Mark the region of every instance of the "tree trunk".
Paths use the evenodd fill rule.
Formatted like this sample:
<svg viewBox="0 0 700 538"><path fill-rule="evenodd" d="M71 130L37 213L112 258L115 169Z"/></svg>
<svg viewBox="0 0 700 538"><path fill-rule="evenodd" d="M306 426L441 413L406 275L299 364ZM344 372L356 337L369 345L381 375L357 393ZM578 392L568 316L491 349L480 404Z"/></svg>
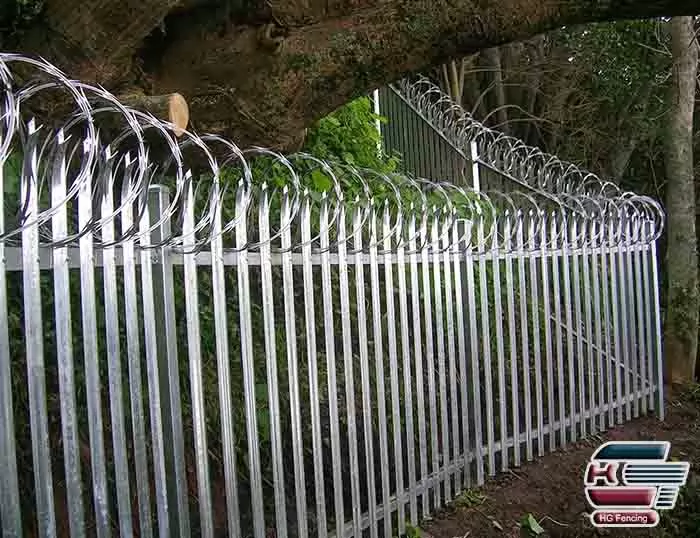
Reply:
<svg viewBox="0 0 700 538"><path fill-rule="evenodd" d="M468 68L472 67L478 55L474 54L459 60L452 60L446 64L442 64L441 68L443 91L456 103L462 106L464 105L464 98L465 82L468 75Z"/></svg>
<svg viewBox="0 0 700 538"><path fill-rule="evenodd" d="M620 184L629 164L631 158L639 142L639 138L633 134L626 139L621 139L614 150L608 164L608 171L609 179L618 185Z"/></svg>
<svg viewBox="0 0 700 538"><path fill-rule="evenodd" d="M544 66L541 64L545 54L544 48L545 40L544 35L539 35L532 39L531 44L532 49L531 54L532 59L528 70L529 72L527 77L528 83L527 93L528 97L525 112L527 121L522 132L522 138L526 143L530 143L532 138L531 135L533 124L536 128L536 106L538 101Z"/></svg>
<svg viewBox="0 0 700 538"><path fill-rule="evenodd" d="M147 96L180 92L188 102L193 129L225 135L244 146L255 144L284 148L298 143L306 127L348 101L396 79L487 48L522 39L562 26L596 21L700 14L700 0L541 0L381 0L272 0L46 0L44 11L22 38L2 40L18 50L39 54L52 61L73 78L100 84L116 93L122 88L138 84Z"/></svg>
<svg viewBox="0 0 700 538"><path fill-rule="evenodd" d="M665 156L667 180L668 245L667 249L668 302L665 329L666 383L685 383L693 381L697 356L699 311L697 243L695 225L695 201L693 163L693 117L698 57L698 50L694 34L693 17L677 17L671 21L672 47L674 61L667 135L665 139Z"/></svg>
<svg viewBox="0 0 700 538"><path fill-rule="evenodd" d="M517 104L521 106L525 100L524 95L526 91L524 81L525 75L528 71L525 54L526 48L526 41L520 41L507 44L501 47L501 67L505 87L504 89L506 100L509 104ZM512 119L514 115L521 120L521 115L519 109L515 115L513 110L509 110L509 115Z"/></svg>
<svg viewBox="0 0 700 538"><path fill-rule="evenodd" d="M486 101L489 105L490 115L495 116L489 124L494 124L495 128L507 134L510 134L510 127L508 123L508 112L506 98L506 94L503 81L503 73L500 48L487 48L481 53L481 57L484 68L488 70L486 78L490 83L486 91Z"/></svg>
<svg viewBox="0 0 700 538"><path fill-rule="evenodd" d="M469 68L465 72L463 84L463 96L462 100L464 108L468 111L478 120L483 120L485 113L484 111L486 107L483 106L483 100L481 97L481 86L480 82L481 78L478 72L480 60L480 53L474 55Z"/></svg>

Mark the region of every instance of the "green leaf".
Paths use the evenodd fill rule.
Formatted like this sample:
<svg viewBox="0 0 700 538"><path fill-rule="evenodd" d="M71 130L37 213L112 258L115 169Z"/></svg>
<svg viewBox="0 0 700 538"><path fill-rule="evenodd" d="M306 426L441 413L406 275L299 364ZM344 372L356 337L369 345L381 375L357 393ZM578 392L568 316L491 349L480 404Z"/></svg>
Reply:
<svg viewBox="0 0 700 538"><path fill-rule="evenodd" d="M540 525L537 521L532 514L529 513L522 517L521 526L522 528L527 530L533 535L538 536L544 533L545 531Z"/></svg>
<svg viewBox="0 0 700 538"><path fill-rule="evenodd" d="M265 410L259 411L257 417L259 434L261 439L264 441L270 440L270 418L269 413Z"/></svg>
<svg viewBox="0 0 700 538"><path fill-rule="evenodd" d="M421 538L422 534L422 533L420 529L421 528L415 527L407 523L406 526L406 532L405 536L408 538Z"/></svg>
<svg viewBox="0 0 700 538"><path fill-rule="evenodd" d="M256 384L255 389L256 395L256 399L260 402L265 402L267 398L268 395L267 390L267 384L263 382Z"/></svg>
<svg viewBox="0 0 700 538"><path fill-rule="evenodd" d="M322 172L318 170L314 170L311 175L314 190L318 192L325 192L331 189L333 184L330 178Z"/></svg>

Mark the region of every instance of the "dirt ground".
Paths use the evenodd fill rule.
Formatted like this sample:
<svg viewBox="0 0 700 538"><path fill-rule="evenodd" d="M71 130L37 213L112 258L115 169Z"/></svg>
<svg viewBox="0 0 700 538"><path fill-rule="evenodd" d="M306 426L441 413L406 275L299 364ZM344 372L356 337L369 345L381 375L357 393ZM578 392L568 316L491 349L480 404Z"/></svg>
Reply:
<svg viewBox="0 0 700 538"><path fill-rule="evenodd" d="M644 417L610 430L599 436L585 440L506 473L502 473L480 489L467 492L431 520L422 524L421 533L424 538L476 538L537 536L571 538L607 536L611 538L662 537L700 537L700 478L697 473L700 463L700 385L675 394L667 400L665 422L652 417ZM595 448L606 440L669 440L672 444L672 457L691 463L690 477L674 510L663 513L658 527L654 529L596 529L591 525L588 515L591 510L584 497L583 476L586 464ZM545 532L536 534L520 523L530 513Z"/></svg>

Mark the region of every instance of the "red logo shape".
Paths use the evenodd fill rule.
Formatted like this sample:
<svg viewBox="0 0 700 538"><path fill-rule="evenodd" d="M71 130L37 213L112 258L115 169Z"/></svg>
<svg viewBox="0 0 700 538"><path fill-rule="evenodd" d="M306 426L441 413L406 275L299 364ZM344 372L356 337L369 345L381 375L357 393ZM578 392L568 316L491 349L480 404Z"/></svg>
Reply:
<svg viewBox="0 0 700 538"><path fill-rule="evenodd" d="M659 520L657 512L652 510L644 511L635 511L622 510L618 511L597 511L592 514L593 522L598 525L603 525L607 527L652 527L657 525Z"/></svg>
<svg viewBox="0 0 700 538"><path fill-rule="evenodd" d="M657 487L594 487L586 489L586 493L589 503L595 507L645 507L652 508L657 492Z"/></svg>
<svg viewBox="0 0 700 538"><path fill-rule="evenodd" d="M620 465L618 462L610 462L604 465L602 465L595 461L588 464L586 472L585 485L590 486L597 486L599 480L603 480L603 485L610 486L617 486L619 483L617 477L617 471Z"/></svg>

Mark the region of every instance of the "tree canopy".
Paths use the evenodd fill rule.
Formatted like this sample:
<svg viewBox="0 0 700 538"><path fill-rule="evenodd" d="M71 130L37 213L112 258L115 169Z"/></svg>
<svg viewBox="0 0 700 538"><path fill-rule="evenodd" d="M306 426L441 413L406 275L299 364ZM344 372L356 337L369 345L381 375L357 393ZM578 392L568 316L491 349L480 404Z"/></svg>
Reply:
<svg viewBox="0 0 700 538"><path fill-rule="evenodd" d="M59 66L71 76L100 84L116 93L136 88L148 95L182 93L189 103L192 126L197 130L225 134L241 144L259 144L289 149L300 144L306 127L346 102L405 75L487 48L518 40L561 26L597 21L693 14L700 12L700 0L457 0L140 0L13 0L0 9L2 48L42 55Z"/></svg>

